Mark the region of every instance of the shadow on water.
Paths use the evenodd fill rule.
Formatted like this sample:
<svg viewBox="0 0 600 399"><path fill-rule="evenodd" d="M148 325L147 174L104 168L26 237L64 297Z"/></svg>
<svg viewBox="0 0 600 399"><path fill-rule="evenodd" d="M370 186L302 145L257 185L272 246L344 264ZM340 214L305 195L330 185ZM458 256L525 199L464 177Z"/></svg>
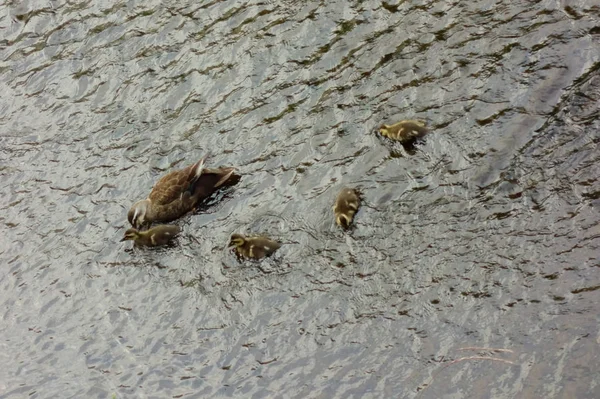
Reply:
<svg viewBox="0 0 600 399"><path fill-rule="evenodd" d="M596 349L600 339L597 328L599 219L600 64L598 6L584 0L561 4L539 2L345 1L68 2L31 0L0 4L0 173L3 182L0 257L4 266L0 281L4 340L0 386L3 397L216 397L365 398L514 397L598 398ZM184 231L173 249L139 250L118 241L127 227L126 212L166 170L191 163L210 152L210 166L236 166L243 176L238 185L219 194L202 211L177 221ZM268 234L285 244L274 256L262 262L239 262L226 246L233 232ZM424 141L407 150L376 135L379 124L409 118L425 119L433 129ZM364 202L348 233L335 228L331 207L340 188L360 186Z"/></svg>

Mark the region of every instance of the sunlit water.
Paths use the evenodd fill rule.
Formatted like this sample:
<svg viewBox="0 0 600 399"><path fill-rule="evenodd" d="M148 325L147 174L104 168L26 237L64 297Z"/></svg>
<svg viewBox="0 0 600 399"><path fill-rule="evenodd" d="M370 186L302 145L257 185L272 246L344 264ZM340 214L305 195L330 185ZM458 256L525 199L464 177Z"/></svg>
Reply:
<svg viewBox="0 0 600 399"><path fill-rule="evenodd" d="M1 339L0 396L4 398L209 398L599 398L600 206L600 7L591 1L231 1L44 1L3 2L0 9L0 167L2 177L0 262ZM175 249L139 250L119 241L127 226L126 213L133 202L146 196L154 183L165 171L190 164L209 152L209 166L236 166L243 176L239 185L214 197L201 212L176 222L185 230ZM284 243L274 258L258 263L241 263L225 248L231 232L265 233ZM374 134L378 125L408 118L424 118L433 131L413 153ZM331 205L344 184L361 188L364 204L347 234L335 227Z"/></svg>

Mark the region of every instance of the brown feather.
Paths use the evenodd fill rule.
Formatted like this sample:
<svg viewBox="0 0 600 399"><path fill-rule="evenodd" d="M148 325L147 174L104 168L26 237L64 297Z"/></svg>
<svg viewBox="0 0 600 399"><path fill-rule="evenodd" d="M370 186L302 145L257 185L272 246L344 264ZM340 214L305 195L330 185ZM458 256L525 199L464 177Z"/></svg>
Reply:
<svg viewBox="0 0 600 399"><path fill-rule="evenodd" d="M428 130L424 122L417 120L404 120L391 125L383 125L379 128L382 135L394 140L399 141L404 144L407 144L411 143L427 134Z"/></svg>
<svg viewBox="0 0 600 399"><path fill-rule="evenodd" d="M204 162L204 158L196 163L180 170L173 171L160 178L154 186L146 200L139 201L133 205L128 214L128 219L133 226L140 228L156 222L168 222L176 219L195 209L201 201L207 198L220 188L226 186L234 185L240 180L240 176L234 173L235 169L231 167L225 167L210 169L203 168L200 177L197 173L200 163Z"/></svg>
<svg viewBox="0 0 600 399"><path fill-rule="evenodd" d="M230 245L235 247L235 251L238 256L257 260L271 255L282 246L281 244L266 237L262 236L246 237L241 234L235 233L231 237Z"/></svg>
<svg viewBox="0 0 600 399"><path fill-rule="evenodd" d="M121 241L132 240L136 246L159 246L168 244L176 238L181 231L180 227L173 225L159 225L145 231L139 231L133 228L128 229Z"/></svg>
<svg viewBox="0 0 600 399"><path fill-rule="evenodd" d="M201 161L198 162L180 170L172 171L158 180L148 197L152 202L154 204L162 205L167 204L180 198L183 192L185 192L197 179L195 175L195 169Z"/></svg>
<svg viewBox="0 0 600 399"><path fill-rule="evenodd" d="M225 186L230 186L235 184L239 181L240 177L234 174L235 169L230 167L221 167L223 168L211 169L205 169L197 181L193 184L195 205L212 194L218 189Z"/></svg>
<svg viewBox="0 0 600 399"><path fill-rule="evenodd" d="M352 222L353 218L360 206L360 198L358 193L355 189L349 188L343 188L337 196L335 204L333 208L336 222L341 228L348 228Z"/></svg>

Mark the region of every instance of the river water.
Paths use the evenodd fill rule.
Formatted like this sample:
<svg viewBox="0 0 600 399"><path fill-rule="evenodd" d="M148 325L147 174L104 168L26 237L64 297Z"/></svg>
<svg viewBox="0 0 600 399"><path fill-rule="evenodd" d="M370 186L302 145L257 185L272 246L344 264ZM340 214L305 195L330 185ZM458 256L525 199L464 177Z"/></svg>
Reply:
<svg viewBox="0 0 600 399"><path fill-rule="evenodd" d="M136 1L23 0L0 4L0 172L3 184L0 200L0 301L1 305L0 398L598 398L600 359L600 181L600 6L594 1L296 1L290 0ZM167 171L193 162L209 153L208 166L236 166L243 177L238 185L215 196L200 212L176 221L185 231L174 248L143 250L119 241L127 225L126 212ZM225 248L232 232L265 233L285 243L275 256L262 262L240 262ZM374 134L378 125L408 118L424 118L433 132L411 152ZM335 228L331 206L343 185L361 188L364 203L350 232Z"/></svg>

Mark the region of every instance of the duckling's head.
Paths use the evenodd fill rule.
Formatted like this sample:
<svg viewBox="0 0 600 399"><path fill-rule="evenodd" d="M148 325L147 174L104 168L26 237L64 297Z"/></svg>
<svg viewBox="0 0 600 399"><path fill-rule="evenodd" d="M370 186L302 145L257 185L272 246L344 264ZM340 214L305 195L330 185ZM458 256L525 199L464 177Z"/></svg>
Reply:
<svg viewBox="0 0 600 399"><path fill-rule="evenodd" d="M138 230L134 228L129 228L125 233L121 241L134 240L136 240L140 235L139 231Z"/></svg>
<svg viewBox="0 0 600 399"><path fill-rule="evenodd" d="M379 131L382 136L386 137L390 137L389 126L384 124L383 124L379 127Z"/></svg>
<svg viewBox="0 0 600 399"><path fill-rule="evenodd" d="M340 226L345 229L348 229L350 225L351 221L351 219L348 215L344 214L338 214L336 217L336 223Z"/></svg>
<svg viewBox="0 0 600 399"><path fill-rule="evenodd" d="M234 233L231 237L229 245L231 247L235 246L236 247L240 247L244 245L246 241L246 239L242 234Z"/></svg>
<svg viewBox="0 0 600 399"><path fill-rule="evenodd" d="M131 225L136 228L141 228L146 222L146 217L148 210L150 206L150 199L146 199L137 202L132 206L128 213L128 219Z"/></svg>

